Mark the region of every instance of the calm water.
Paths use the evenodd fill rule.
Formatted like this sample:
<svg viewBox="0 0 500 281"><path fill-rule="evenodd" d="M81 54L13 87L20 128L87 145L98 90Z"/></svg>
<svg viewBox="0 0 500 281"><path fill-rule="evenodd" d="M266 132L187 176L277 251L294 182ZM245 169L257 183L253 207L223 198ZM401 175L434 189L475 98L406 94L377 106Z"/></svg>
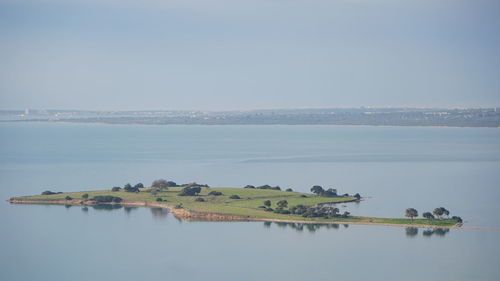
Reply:
<svg viewBox="0 0 500 281"><path fill-rule="evenodd" d="M441 206L464 218L469 226L500 227L498 199L500 195L500 129L439 128L294 126L115 126L60 124L0 124L0 199L7 199L12 196L39 193L44 190L68 191L108 188L128 182L149 182L161 176L182 183L195 181L213 186L278 185L305 192L314 184L337 188L340 192L359 193L369 198L358 204L347 204L344 208L354 214L381 216L402 216L405 208L413 207L422 212ZM370 226L343 226L319 227L254 223L226 223L182 222L162 211L139 208L107 210L75 207L11 205L0 202L0 280L138 280L310 280L499 280L500 231L453 230L433 233L423 230Z"/></svg>

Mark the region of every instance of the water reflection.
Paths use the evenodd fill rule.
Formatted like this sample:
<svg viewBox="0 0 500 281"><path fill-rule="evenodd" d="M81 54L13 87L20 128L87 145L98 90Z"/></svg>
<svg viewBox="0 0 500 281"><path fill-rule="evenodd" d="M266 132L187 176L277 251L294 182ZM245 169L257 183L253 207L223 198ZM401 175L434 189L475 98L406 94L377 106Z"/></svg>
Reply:
<svg viewBox="0 0 500 281"><path fill-rule="evenodd" d="M301 232L305 230L306 230L312 233L317 231L317 230L321 228L328 229L339 229L340 225L341 224L326 224L306 223L302 223L280 222L270 222L266 221L265 223L264 221L264 227L269 228L273 224L280 228L290 228L297 231ZM347 224L343 224L344 228L347 228L348 226Z"/></svg>
<svg viewBox="0 0 500 281"><path fill-rule="evenodd" d="M139 207L130 207L126 206L128 207L124 207L124 210L127 215L129 215L132 211L137 209Z"/></svg>
<svg viewBox="0 0 500 281"><path fill-rule="evenodd" d="M443 237L444 236L451 230L447 228L430 228L422 231L422 236L426 237L430 237L434 235ZM419 229L415 227L407 227L405 228L406 236L412 238L417 236L419 231Z"/></svg>
<svg viewBox="0 0 500 281"><path fill-rule="evenodd" d="M418 235L419 229L415 227L407 227L405 228L406 236L411 238L413 237L416 237Z"/></svg>
<svg viewBox="0 0 500 281"><path fill-rule="evenodd" d="M110 211L114 210L121 209L123 206L119 204L101 204L97 205L92 205L92 208L95 210L101 210Z"/></svg>
<svg viewBox="0 0 500 281"><path fill-rule="evenodd" d="M167 209L163 208L150 208L151 213L155 219L163 219L167 217L168 213L169 213Z"/></svg>
<svg viewBox="0 0 500 281"><path fill-rule="evenodd" d="M441 237L446 235L450 230L451 229L443 228L436 228L434 229L427 229L423 231L423 236L428 237L435 235L436 236L441 236Z"/></svg>

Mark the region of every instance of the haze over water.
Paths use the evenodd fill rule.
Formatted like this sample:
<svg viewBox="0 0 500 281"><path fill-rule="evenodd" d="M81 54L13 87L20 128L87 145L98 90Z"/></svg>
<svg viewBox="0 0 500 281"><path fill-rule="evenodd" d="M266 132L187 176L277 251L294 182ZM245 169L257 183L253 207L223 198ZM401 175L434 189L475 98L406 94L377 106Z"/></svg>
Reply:
<svg viewBox="0 0 500 281"><path fill-rule="evenodd" d="M367 198L359 204L346 204L341 209L359 215L402 217L405 208L414 207L421 213L442 205L466 221L466 226L500 227L499 208L496 200L499 196L500 131L496 129L391 127L277 126L125 126L23 123L0 125L0 195L3 200L19 195L38 194L44 190L69 191L106 189L129 182L150 184L155 178L166 178L182 183L195 181L213 186L276 185L306 192L314 184L338 188L340 193L360 193ZM101 280L108 279L135 280L139 278L151 280L325 280L337 279L354 280L495 280L500 271L495 264L500 258L500 235L498 231L458 230L434 233L397 227L355 226L311 227L257 223L181 222L169 214L144 208L107 210L80 207L11 205L3 201L0 205L0 222L3 227L0 236L0 280Z"/></svg>

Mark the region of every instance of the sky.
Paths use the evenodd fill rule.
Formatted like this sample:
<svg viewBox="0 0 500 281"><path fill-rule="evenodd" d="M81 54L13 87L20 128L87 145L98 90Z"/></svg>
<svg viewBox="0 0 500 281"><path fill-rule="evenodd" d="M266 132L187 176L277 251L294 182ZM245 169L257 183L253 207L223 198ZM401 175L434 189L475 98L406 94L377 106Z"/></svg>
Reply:
<svg viewBox="0 0 500 281"><path fill-rule="evenodd" d="M277 108L388 106L427 107L477 107L500 106L500 1L494 0L199 0L0 0L0 109L165 110L179 109L196 110L239 110Z"/></svg>

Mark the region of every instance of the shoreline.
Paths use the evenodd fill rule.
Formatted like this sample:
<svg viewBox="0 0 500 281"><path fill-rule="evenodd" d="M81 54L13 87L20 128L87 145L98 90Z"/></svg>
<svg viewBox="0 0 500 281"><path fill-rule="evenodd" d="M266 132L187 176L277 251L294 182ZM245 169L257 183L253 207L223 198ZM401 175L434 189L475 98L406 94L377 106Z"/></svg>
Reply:
<svg viewBox="0 0 500 281"><path fill-rule="evenodd" d="M397 127L440 128L481 128L500 129L500 126L458 126L436 125L392 125L382 124L378 125L370 124L285 124L275 123L253 124L200 124L194 123L186 124L176 123L166 124L144 123L122 123L100 122L84 122L61 120L63 121L45 120L0 120L0 123L36 123L59 124L84 124L91 125L134 126L312 126L323 126L346 127L390 127L388 128Z"/></svg>
<svg viewBox="0 0 500 281"><path fill-rule="evenodd" d="M246 221L249 222L278 222L289 223L312 224L338 224L361 225L367 225L399 227L431 228L435 229L439 228L473 230L487 230L500 231L500 228L482 227L472 227L464 226L460 223L450 226L442 226L418 224L398 224L386 223L368 222L346 221L334 222L336 221L311 221L288 219L278 219L259 217L220 214L214 213L199 213L180 208L178 209L164 203L149 202L141 201L125 201L118 203L97 204L96 202L89 200L27 200L11 199L6 201L12 204L27 204L50 205L92 206L97 205L119 205L127 207L137 207L160 208L166 209L174 215L174 217L188 221L193 220L205 221L236 222Z"/></svg>

